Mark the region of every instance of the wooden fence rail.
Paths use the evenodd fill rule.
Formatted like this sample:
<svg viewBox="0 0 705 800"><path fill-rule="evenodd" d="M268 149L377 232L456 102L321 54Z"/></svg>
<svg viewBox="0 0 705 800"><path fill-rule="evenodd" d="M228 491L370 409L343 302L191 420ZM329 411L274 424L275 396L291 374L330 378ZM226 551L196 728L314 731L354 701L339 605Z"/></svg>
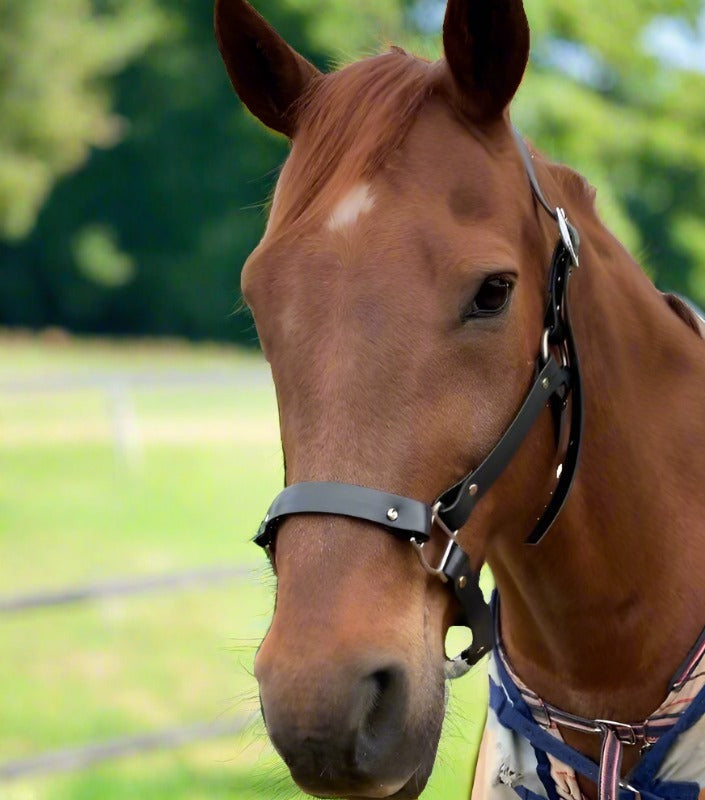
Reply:
<svg viewBox="0 0 705 800"><path fill-rule="evenodd" d="M162 750L174 749L190 744L239 734L250 724L250 718L246 716L170 728L140 735L117 738L80 747L56 750L30 757L0 763L0 782L7 782L55 773L85 769L100 762Z"/></svg>
<svg viewBox="0 0 705 800"><path fill-rule="evenodd" d="M0 596L0 613L9 614L47 607L91 601L113 597L127 596L160 591L181 591L196 587L241 580L252 574L250 569L240 566L213 566L195 569L174 574L118 579L55 590L42 591L12 596Z"/></svg>

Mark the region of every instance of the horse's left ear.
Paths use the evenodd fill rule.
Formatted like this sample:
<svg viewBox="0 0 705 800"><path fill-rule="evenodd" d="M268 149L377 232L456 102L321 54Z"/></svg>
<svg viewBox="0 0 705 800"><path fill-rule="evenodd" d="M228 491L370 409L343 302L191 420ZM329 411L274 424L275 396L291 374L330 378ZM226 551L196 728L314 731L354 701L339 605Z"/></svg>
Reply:
<svg viewBox="0 0 705 800"><path fill-rule="evenodd" d="M293 138L296 128L296 103L320 72L309 62L292 48L285 41L246 0L215 0L215 30L219 48L235 91L251 112L270 128Z"/></svg>
<svg viewBox="0 0 705 800"><path fill-rule="evenodd" d="M512 100L521 82L528 62L530 42L529 28L522 0L448 0L443 30L443 40L446 59L459 94L463 111L476 120L487 120L501 115Z"/></svg>

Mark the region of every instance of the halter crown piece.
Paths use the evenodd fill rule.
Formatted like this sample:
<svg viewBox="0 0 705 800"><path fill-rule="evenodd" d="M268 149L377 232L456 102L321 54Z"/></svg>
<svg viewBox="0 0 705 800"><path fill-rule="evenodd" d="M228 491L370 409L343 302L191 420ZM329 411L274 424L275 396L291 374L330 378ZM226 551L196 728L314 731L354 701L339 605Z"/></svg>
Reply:
<svg viewBox="0 0 705 800"><path fill-rule="evenodd" d="M550 206L541 190L527 145L519 134L513 131L535 199L557 223L559 234L549 272L548 303L536 366L536 377L520 409L503 436L479 466L439 496L433 504L356 485L330 482L305 482L287 486L274 500L255 538L255 542L271 554L279 524L289 516L297 514L321 514L345 516L373 523L414 547L425 570L451 587L462 609L459 623L472 629L473 643L448 665L447 677L456 677L465 672L493 648L495 637L491 611L479 586L479 572L473 570L468 557L457 541L459 531L466 525L477 503L504 471L546 406L551 405L559 432L569 420L568 441L556 486L546 507L525 543L536 546L547 533L563 507L571 487L579 458L583 413L579 366L569 318L566 289L572 269L579 266L579 236L562 209ZM438 566L432 566L425 557L424 548L434 528L439 529L449 541Z"/></svg>

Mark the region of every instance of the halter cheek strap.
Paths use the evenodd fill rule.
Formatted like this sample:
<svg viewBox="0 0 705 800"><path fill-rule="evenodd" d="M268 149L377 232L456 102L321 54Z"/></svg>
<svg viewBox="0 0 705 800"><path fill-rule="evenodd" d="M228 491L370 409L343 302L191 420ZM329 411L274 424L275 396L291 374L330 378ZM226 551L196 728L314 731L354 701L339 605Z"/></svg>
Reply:
<svg viewBox="0 0 705 800"><path fill-rule="evenodd" d="M409 542L415 549L425 570L451 587L461 607L461 623L473 631L473 643L454 663L463 665L453 673L465 672L494 646L494 629L491 611L479 587L479 573L473 569L466 554L457 542L458 533L468 522L476 504L506 469L546 406L552 407L560 430L569 421L568 443L559 472L558 482L545 509L527 540L527 544L538 544L556 519L568 496L579 458L583 414L579 366L568 313L566 289L571 270L578 265L579 236L561 208L551 209L540 188L529 151L521 137L515 132L518 147L536 200L558 224L559 236L550 267L547 309L533 384L516 416L494 448L479 466L446 491L432 504L366 487L332 482L314 482L294 484L284 489L274 501L255 538L257 544L271 552L280 521L297 514L321 514L345 516L376 524L397 538ZM439 566L432 566L426 558L424 548L435 527L449 539Z"/></svg>

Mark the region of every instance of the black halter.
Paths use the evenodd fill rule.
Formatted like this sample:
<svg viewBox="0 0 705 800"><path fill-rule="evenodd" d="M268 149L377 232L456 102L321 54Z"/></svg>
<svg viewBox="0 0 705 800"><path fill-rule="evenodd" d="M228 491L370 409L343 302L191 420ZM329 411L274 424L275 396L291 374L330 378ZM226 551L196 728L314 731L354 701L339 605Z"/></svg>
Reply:
<svg viewBox="0 0 705 800"><path fill-rule="evenodd" d="M514 132L535 199L558 224L559 236L550 267L548 291L548 304L536 367L535 380L523 404L505 433L481 464L452 487L442 493L432 505L413 499L350 484L323 482L298 483L287 487L275 498L254 541L271 552L278 526L287 517L296 514L321 514L340 515L375 523L396 537L411 543L417 551L423 566L428 572L451 585L462 609L461 623L473 631L473 643L459 658L471 666L494 647L494 631L491 613L479 586L479 573L473 570L467 556L457 542L458 532L467 524L476 504L505 470L540 415L550 403L561 431L569 417L568 442L556 485L549 502L526 541L530 545L538 544L550 528L566 501L578 463L583 420L580 372L569 319L566 289L572 268L578 266L579 236L561 208L552 208L547 202L538 182L530 153L522 137ZM448 537L448 545L438 567L430 566L423 551L435 524Z"/></svg>

